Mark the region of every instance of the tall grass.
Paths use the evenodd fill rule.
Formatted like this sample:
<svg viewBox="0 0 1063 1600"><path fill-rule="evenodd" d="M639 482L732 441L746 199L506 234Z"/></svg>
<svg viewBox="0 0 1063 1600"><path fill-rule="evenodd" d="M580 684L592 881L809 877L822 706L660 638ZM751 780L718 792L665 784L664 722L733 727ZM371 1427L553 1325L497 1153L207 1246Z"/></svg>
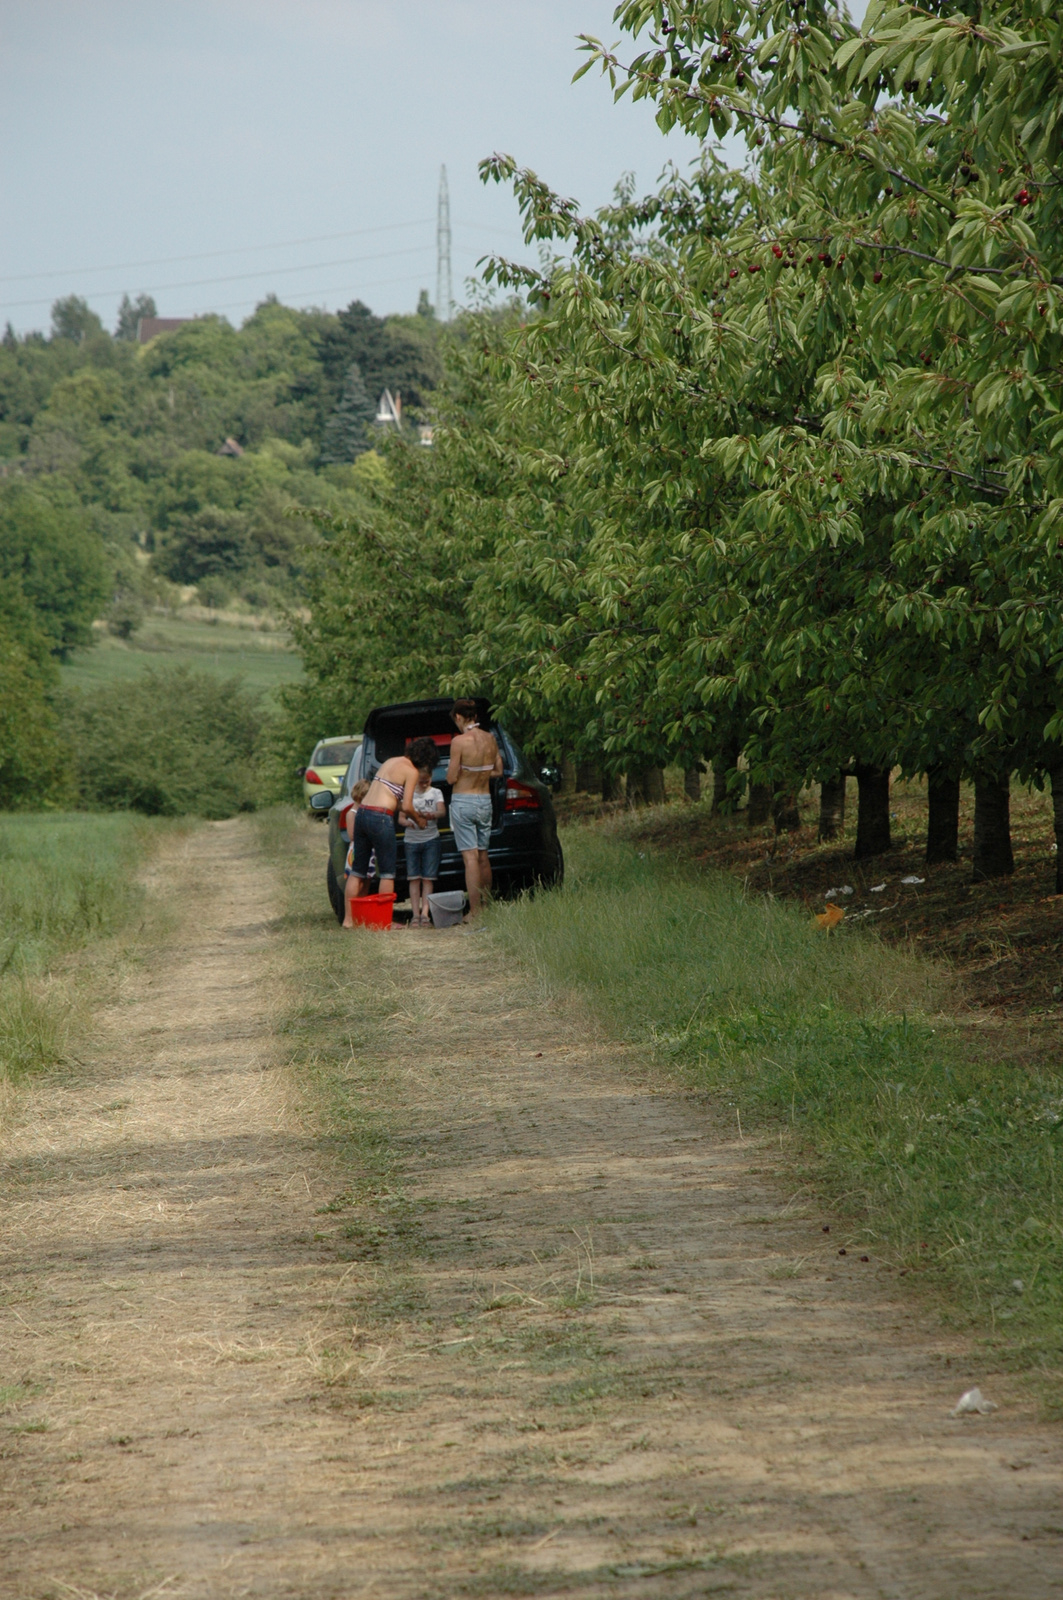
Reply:
<svg viewBox="0 0 1063 1600"><path fill-rule="evenodd" d="M745 894L735 880L643 853L604 830L583 827L565 834L568 879L563 890L495 909L492 926L506 949L556 992L578 991L614 1036L646 1044L687 1081L714 1092L746 1128L788 1130L790 1155L844 1210L860 1237L914 1274L935 1274L953 1299L1021 1363L1060 1373L1063 1295L1063 1076L994 1057L979 1041L976 1028L948 1015L948 975L856 929L825 935L800 908Z"/></svg>
<svg viewBox="0 0 1063 1600"><path fill-rule="evenodd" d="M56 1064L63 1057L75 1010L75 986L69 964L74 951L123 930L142 908L142 892L135 880L136 870L157 829L143 819L126 814L46 814L0 814L0 1077L14 1078Z"/></svg>

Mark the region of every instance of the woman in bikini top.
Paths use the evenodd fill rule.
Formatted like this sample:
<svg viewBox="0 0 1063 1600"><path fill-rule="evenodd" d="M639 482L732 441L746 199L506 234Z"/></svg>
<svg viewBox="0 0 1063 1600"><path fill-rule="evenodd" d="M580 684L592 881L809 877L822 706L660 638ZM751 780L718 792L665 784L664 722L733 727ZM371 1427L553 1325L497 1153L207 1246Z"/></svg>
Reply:
<svg viewBox="0 0 1063 1600"><path fill-rule="evenodd" d="M374 776L362 805L367 810L396 814L401 808L408 816L414 816L413 794L420 777L419 770L407 756L389 758L383 763ZM424 822L415 816L415 826L424 826Z"/></svg>
<svg viewBox="0 0 1063 1600"><path fill-rule="evenodd" d="M489 794L490 778L502 776L503 767L498 745L493 735L483 730L475 716L465 716L455 711L453 718L460 732L452 741L447 778L452 784L452 794Z"/></svg>

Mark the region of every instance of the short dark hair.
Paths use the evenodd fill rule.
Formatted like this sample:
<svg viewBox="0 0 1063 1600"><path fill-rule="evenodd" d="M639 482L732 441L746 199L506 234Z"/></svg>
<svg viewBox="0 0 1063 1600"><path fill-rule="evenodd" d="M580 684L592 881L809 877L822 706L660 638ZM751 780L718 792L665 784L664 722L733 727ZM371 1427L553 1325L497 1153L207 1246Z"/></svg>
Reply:
<svg viewBox="0 0 1063 1600"><path fill-rule="evenodd" d="M463 698L454 701L451 710L451 716L459 715L466 719L479 720L479 708L474 700L467 698Z"/></svg>
<svg viewBox="0 0 1063 1600"><path fill-rule="evenodd" d="M431 772L437 763L438 757L438 750L434 741L426 735L413 740L408 748L408 758L418 770Z"/></svg>

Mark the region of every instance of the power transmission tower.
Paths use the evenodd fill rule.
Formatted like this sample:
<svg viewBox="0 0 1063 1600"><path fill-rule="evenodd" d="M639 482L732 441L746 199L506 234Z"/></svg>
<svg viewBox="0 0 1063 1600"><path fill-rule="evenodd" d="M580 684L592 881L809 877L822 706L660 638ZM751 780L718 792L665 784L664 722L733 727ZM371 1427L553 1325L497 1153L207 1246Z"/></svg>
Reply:
<svg viewBox="0 0 1063 1600"><path fill-rule="evenodd" d="M449 198L446 169L444 164L441 168L438 201L437 228L437 273L436 314L441 321L448 322L452 318L453 309L451 263L451 236Z"/></svg>

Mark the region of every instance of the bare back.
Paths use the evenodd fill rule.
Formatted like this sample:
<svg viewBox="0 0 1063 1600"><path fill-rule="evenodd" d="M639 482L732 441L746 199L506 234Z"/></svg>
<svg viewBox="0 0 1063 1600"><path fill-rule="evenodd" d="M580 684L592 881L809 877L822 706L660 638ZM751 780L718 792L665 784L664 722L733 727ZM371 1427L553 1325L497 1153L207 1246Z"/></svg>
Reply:
<svg viewBox="0 0 1063 1600"><path fill-rule="evenodd" d="M412 800L414 789L419 777L417 768L404 756L390 758L381 764L362 803L370 809L377 809L395 812L401 806L408 811L412 810Z"/></svg>
<svg viewBox="0 0 1063 1600"><path fill-rule="evenodd" d="M488 794L491 779L502 775L502 763L498 745L493 735L475 726L454 737L450 749L450 761L447 774L454 794Z"/></svg>

